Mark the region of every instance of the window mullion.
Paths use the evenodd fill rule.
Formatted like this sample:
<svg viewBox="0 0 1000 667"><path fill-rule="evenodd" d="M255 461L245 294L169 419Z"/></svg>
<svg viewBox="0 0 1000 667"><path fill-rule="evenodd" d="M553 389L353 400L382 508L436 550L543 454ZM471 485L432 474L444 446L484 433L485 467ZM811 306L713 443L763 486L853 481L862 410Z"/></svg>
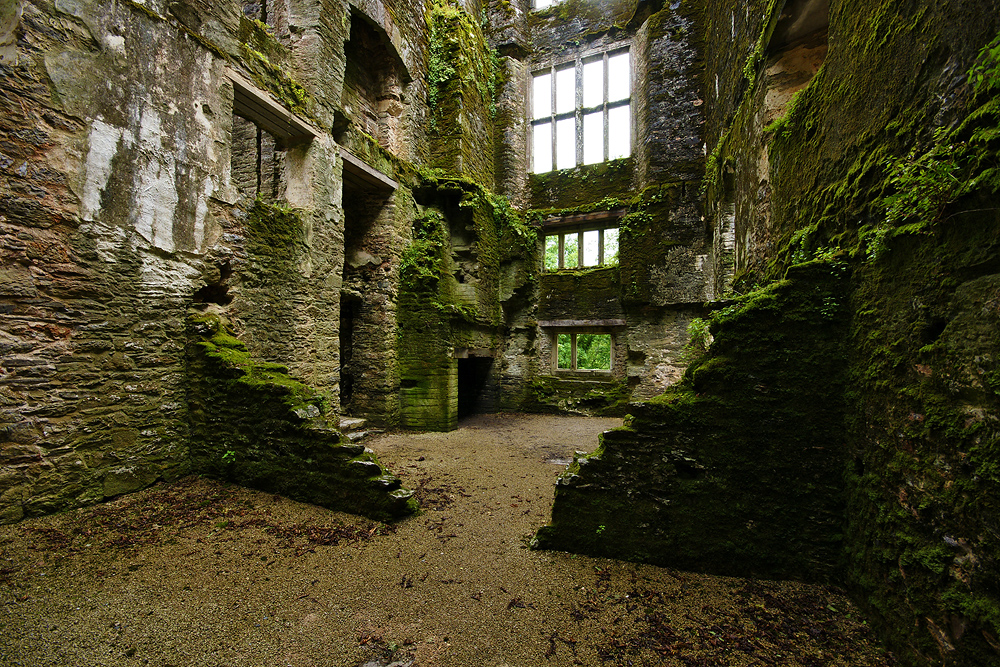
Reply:
<svg viewBox="0 0 1000 667"><path fill-rule="evenodd" d="M572 332L571 337L571 369L575 371L578 370L577 361L577 334Z"/></svg>
<svg viewBox="0 0 1000 667"><path fill-rule="evenodd" d="M582 268L584 264L584 259L583 232L579 231L577 234L577 252L578 256L577 267Z"/></svg>
<svg viewBox="0 0 1000 667"><path fill-rule="evenodd" d="M598 266L604 266L604 228L598 230Z"/></svg>
<svg viewBox="0 0 1000 667"><path fill-rule="evenodd" d="M604 150L603 157L606 162L609 158L610 154L609 135L610 134L608 101L610 88L608 55L606 52L602 55L603 63L603 77L604 79L602 113L604 129L603 130L603 146Z"/></svg>
<svg viewBox="0 0 1000 667"><path fill-rule="evenodd" d="M609 333L609 350L608 371L612 371L615 370L614 358L615 342L615 337L614 333Z"/></svg>
<svg viewBox="0 0 1000 667"><path fill-rule="evenodd" d="M633 111L631 100L635 81L636 72L629 48L616 48L613 52L592 50L560 63L551 62L548 66L531 74L533 78L548 76L550 86L550 115L534 119L534 104L529 100L532 115L530 128L533 133L540 127L550 133L550 170L557 170L560 165L559 155L563 154L562 169L611 160L611 132L615 131L616 155L623 157L630 155L636 141ZM568 81L573 81L572 109L569 105ZM610 100L612 86L617 94L628 95L623 99ZM536 153L543 150L533 138L529 148ZM613 54L615 62L616 78L612 78L610 69ZM556 110L561 94L564 104L561 113ZM532 158L531 169L539 174L537 162ZM601 69L601 80L595 82L597 72L588 68ZM588 85L598 89L588 98L590 89ZM560 71L564 82L559 85ZM573 122L573 133L567 124ZM613 125L611 117L613 110L615 118ZM560 122L562 126L561 134L558 126ZM539 92L533 87L531 93ZM623 126L627 118L628 126Z"/></svg>
<svg viewBox="0 0 1000 667"><path fill-rule="evenodd" d="M558 251L558 268L562 270L565 266L564 260L565 244L565 234L559 234Z"/></svg>
<svg viewBox="0 0 1000 667"><path fill-rule="evenodd" d="M550 118L551 126L551 135L552 167L554 171L558 168L557 155L557 147L556 106L557 102L556 83L556 69L554 64L550 66L550 79L551 83L550 92L551 116Z"/></svg>
<svg viewBox="0 0 1000 667"><path fill-rule="evenodd" d="M583 73L582 60L578 57L575 61L575 109L576 161L576 165L582 165L584 161L583 158L583 117L582 113L583 101Z"/></svg>

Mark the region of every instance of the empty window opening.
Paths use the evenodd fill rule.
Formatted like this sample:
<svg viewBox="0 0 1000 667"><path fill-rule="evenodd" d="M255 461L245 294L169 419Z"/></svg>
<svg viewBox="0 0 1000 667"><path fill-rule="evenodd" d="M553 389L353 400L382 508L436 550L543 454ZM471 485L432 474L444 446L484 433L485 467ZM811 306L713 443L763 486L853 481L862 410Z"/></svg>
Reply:
<svg viewBox="0 0 1000 667"><path fill-rule="evenodd" d="M397 55L389 43L387 36L359 12L353 11L351 15L350 39L345 45L346 66L342 100L343 108L350 119L363 131L376 139L380 146L397 155L403 151L402 120L404 108L404 90L408 77Z"/></svg>
<svg viewBox="0 0 1000 667"><path fill-rule="evenodd" d="M253 199L259 197L270 200L280 199L284 197L285 189L285 150L283 145L271 134L254 123L234 114L231 150L231 181L243 197Z"/></svg>
<svg viewBox="0 0 1000 667"><path fill-rule="evenodd" d="M231 184L246 198L284 199L287 191L287 147L308 143L318 132L308 124L235 71L231 70L226 73L233 86L233 120L231 140Z"/></svg>
<svg viewBox="0 0 1000 667"><path fill-rule="evenodd" d="M723 175L723 193L718 205L715 216L715 228L713 236L714 254L716 258L715 267L714 293L717 299L730 292L735 275L737 247L735 177L731 170L727 169Z"/></svg>
<svg viewBox="0 0 1000 667"><path fill-rule="evenodd" d="M556 334L556 369L563 371L611 371L612 365L612 334L602 333L569 332Z"/></svg>
<svg viewBox="0 0 1000 667"><path fill-rule="evenodd" d="M531 85L532 149L532 172L539 173L593 164L630 156L632 143L631 110L632 69L629 49L625 49L583 57L534 72Z"/></svg>
<svg viewBox="0 0 1000 667"><path fill-rule="evenodd" d="M557 3L559 0L534 0L533 7L536 11L547 8Z"/></svg>

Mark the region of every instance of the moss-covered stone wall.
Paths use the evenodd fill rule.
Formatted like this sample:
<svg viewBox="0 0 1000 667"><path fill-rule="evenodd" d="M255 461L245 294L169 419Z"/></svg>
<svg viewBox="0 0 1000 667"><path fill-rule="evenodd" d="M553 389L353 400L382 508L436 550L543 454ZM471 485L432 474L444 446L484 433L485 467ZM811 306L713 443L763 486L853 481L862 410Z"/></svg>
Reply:
<svg viewBox="0 0 1000 667"><path fill-rule="evenodd" d="M225 119L209 120L208 114L225 107L221 63L197 41L184 39L184 27L131 3L73 3L57 16L51 4L26 2L15 29L14 54L0 64L2 154L0 172L0 299L3 322L0 349L0 469L0 522L103 500L187 472L188 428L183 355L184 312L207 267L199 260L222 231L212 214L211 187L228 167L228 154L215 143L226 135ZM167 68L180 75L165 81L158 74ZM178 99L192 103L172 107Z"/></svg>
<svg viewBox="0 0 1000 667"><path fill-rule="evenodd" d="M504 302L530 286L536 248L535 235L507 202L472 182L427 172L414 193L426 212L414 222L413 241L401 261L399 307L397 312L401 391L401 422L409 427L433 430L450 430L456 426L458 407L456 350L488 350L493 357L503 357L505 324ZM495 382L504 373L502 361L491 373ZM491 386L490 394L499 390Z"/></svg>
<svg viewBox="0 0 1000 667"><path fill-rule="evenodd" d="M192 471L189 387L194 366L185 364L185 318L189 307L221 309L256 361L283 364L294 377L311 384L334 411L339 401L339 310L344 258L341 163L335 131L377 168L397 179L400 160L362 132L343 108L344 48L353 18L362 15L391 48L403 85L414 84L414 98L401 96L400 133L421 127L427 108L416 55L425 43L422 12L398 11L409 3L370 1L352 11L347 2L268 3L267 25L234 2L61 3L25 2L0 66L4 103L0 184L3 292L2 400L0 516L5 521L100 500ZM312 127L314 137L277 137L274 177L261 201L240 188L248 162L234 133L234 75L249 83L274 108ZM420 131L403 147L417 158L427 146ZM398 413L398 380L379 409Z"/></svg>
<svg viewBox="0 0 1000 667"><path fill-rule="evenodd" d="M836 578L842 568L844 433L844 389L847 370L845 340L849 274L846 263L801 265L767 290L715 312L711 325L716 337L709 354L689 368L683 381L650 401L629 405L625 427L605 432L596 451L578 457L558 482L551 524L539 531L536 545L718 573L778 577Z"/></svg>
<svg viewBox="0 0 1000 667"><path fill-rule="evenodd" d="M428 101L431 109L430 128L431 146L430 165L470 179L492 190L494 186L494 126L498 83L504 72L498 56L488 44L479 21L450 0L435 0L429 4L427 16L428 34Z"/></svg>
<svg viewBox="0 0 1000 667"><path fill-rule="evenodd" d="M518 344L529 346L538 360L526 365L531 384L519 387L523 408L583 412L590 403L594 412L619 410L631 396L650 398L677 381L692 355L685 351L688 322L704 313L703 303L724 296L732 279L732 250L706 222L699 192L704 159L702 133L705 111L697 46L700 3L593 2L582 0L559 3L548 9L528 13L527 27L530 41L529 72L606 51L628 47L633 65L632 110L632 151L629 157L600 164L527 175L529 218L539 224L559 218L605 211L624 211L619 221L619 263L614 269L568 270L540 274L536 320L623 321L624 325L615 331L615 352L620 361L611 384L567 384L555 374L548 351L552 331L544 327L519 335Z"/></svg>
<svg viewBox="0 0 1000 667"><path fill-rule="evenodd" d="M759 2L743 15L726 3L705 4L706 86L711 101L708 126L707 209L718 219L731 201L735 209L739 283L744 288L772 280L789 266L813 258L842 257L854 267L849 304L845 495L845 578L904 664L993 664L1000 658L993 532L997 517L991 498L996 495L997 401L990 380L997 344L992 332L996 245L1000 219L993 203L1000 186L997 176L997 35L1000 19L992 3L862 3L842 1L829 3L828 52L816 75L772 123L767 116L771 69L781 54L774 37L781 29L781 3ZM719 48L728 35L732 48Z"/></svg>
<svg viewBox="0 0 1000 667"><path fill-rule="evenodd" d="M646 25L649 60L667 64L661 81L650 77L648 101L687 63L702 64L700 83L687 89L705 122L700 129L705 168L696 206L712 239L717 295L728 289L727 273L735 268L737 291L757 295L715 316L709 353L689 371L683 386L629 410L634 415L625 430L608 433L596 453L581 459L559 485L552 526L540 533L540 543L654 560L666 552L683 561L688 539L719 559L691 551L685 566L723 571L769 571L771 575L842 578L872 613L874 623L905 664L994 664L999 658L995 549L996 398L993 384L995 300L998 171L997 167L998 15L992 3L788 3L763 0L742 6L710 1L676 5L677 16L655 11ZM758 380L784 364L837 348L835 367L812 366L827 398L798 406L816 415L795 417L767 407L772 384ZM748 434L768 433L768 448L758 449L767 488L754 488L744 503L714 503L745 484L744 466L704 465L690 450L714 457L710 443L724 433L723 457L739 456ZM800 560L781 551L782 538L760 532L756 512L802 508L802 498L824 504L797 516ZM846 267L853 276L808 314L809 295L785 293L818 263ZM629 270L623 243L622 284L636 276L633 301L623 294L627 317L655 317L651 275L663 260ZM677 131L657 135L681 140L660 150L664 173L700 162L696 143ZM729 425L719 406L750 385L760 394L742 397L763 407L736 410ZM721 512L733 511L731 526L715 536L687 529ZM781 292L790 297L780 323L762 317L758 307ZM775 376L777 387L808 385L808 363ZM807 438L825 449L823 464L801 438L803 424L826 424ZM674 44L690 27L700 52L695 58ZM660 167L639 158L637 172L642 183ZM670 467L670 473L637 480L631 471ZM665 129L684 115L680 111L655 120ZM756 342L773 334L769 350L752 355ZM652 550L644 538L651 528L663 528ZM629 346L629 362L640 363L646 351ZM684 496L690 513L662 501ZM705 341L703 320L694 320L689 329ZM804 338L784 337L792 320ZM825 470L821 479L802 478L802 471ZM700 505L694 489L713 488ZM793 25L811 25L809 33L795 34ZM795 498L777 498L775 489L790 491ZM621 226L639 212L633 204ZM804 9L824 16L798 16Z"/></svg>
<svg viewBox="0 0 1000 667"><path fill-rule="evenodd" d="M996 558L996 397L997 151L1000 16L990 0L802 3L756 0L737 6L721 0L566 0L537 13L523 0L330 0L257 3L258 14L235 2L26 2L0 43L0 464L0 520L7 521L111 497L198 468L311 498L284 469L331 454L325 504L339 504L332 486L347 453L333 432L313 432L296 410L358 411L382 424L451 429L457 416L458 356L491 356L489 402L503 409L619 413L630 399L652 399L592 457L561 484L549 542L641 558L653 545L673 545L678 563L698 567L685 535L711 555L704 567L817 577L844 575L900 657L914 664L991 664L1000 653ZM545 174L527 175L529 77L533 70L626 46L634 57L632 153L628 158ZM547 220L621 210L618 267L544 274L540 230ZM315 136L274 138L273 179L250 188L252 132L234 132L234 74L249 82L279 115L294 114ZM615 372L603 378L559 376L551 368L551 320L614 320ZM185 320L190 309L223 313L241 344L191 340ZM351 330L352 400L341 407L344 302L361 304ZM214 404L233 425L221 456L206 436ZM715 344L675 390L684 366L707 344L706 317L714 310ZM617 493L612 523L601 483L635 483L633 495ZM742 542L695 529L696 517L711 516ZM796 11L817 11L808 34L794 34ZM256 430L275 436L267 448L247 435ZM659 472L641 480L627 475L644 466ZM748 469L767 484L745 489ZM846 264L850 280L828 273ZM731 305L732 290L752 295Z"/></svg>
<svg viewBox="0 0 1000 667"><path fill-rule="evenodd" d="M332 411L320 393L288 376L287 368L273 363L254 361L243 344L230 333L223 320L215 314L194 314L188 318L191 431L191 464L194 471L336 510L365 515L378 520L391 520L414 512L417 507L412 492L401 488L399 479L387 472L364 445L351 443L331 425Z"/></svg>

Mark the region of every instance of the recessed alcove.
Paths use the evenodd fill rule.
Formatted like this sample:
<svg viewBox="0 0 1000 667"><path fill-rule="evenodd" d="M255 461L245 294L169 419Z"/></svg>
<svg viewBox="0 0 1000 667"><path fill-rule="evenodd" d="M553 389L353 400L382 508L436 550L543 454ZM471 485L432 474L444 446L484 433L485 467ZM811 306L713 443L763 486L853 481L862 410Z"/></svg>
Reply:
<svg viewBox="0 0 1000 667"><path fill-rule="evenodd" d="M404 107L404 92L409 79L406 69L384 31L359 11L352 9L350 37L344 46L346 61L342 99L342 106L348 118L364 132L376 138L381 147L395 154L400 154L402 135L402 119Z"/></svg>
<svg viewBox="0 0 1000 667"><path fill-rule="evenodd" d="M762 112L764 124L768 124L785 113L793 95L808 86L810 82L824 62L828 51L829 0L787 0L768 45L767 52L766 82L767 88Z"/></svg>

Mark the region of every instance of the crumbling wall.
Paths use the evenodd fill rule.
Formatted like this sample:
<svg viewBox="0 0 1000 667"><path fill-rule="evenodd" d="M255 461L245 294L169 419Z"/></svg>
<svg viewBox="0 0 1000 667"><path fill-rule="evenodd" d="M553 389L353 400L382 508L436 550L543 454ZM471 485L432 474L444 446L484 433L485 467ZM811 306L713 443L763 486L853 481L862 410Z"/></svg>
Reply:
<svg viewBox="0 0 1000 667"><path fill-rule="evenodd" d="M738 284L744 288L776 278L789 266L810 259L840 257L854 265L849 314L847 408L843 448L848 465L843 480L847 500L844 552L848 581L889 644L906 664L992 664L998 661L995 533L997 399L990 380L997 352L995 337L982 334L995 323L995 254L1000 220L992 203L1000 186L996 176L996 41L998 17L993 3L881 5L858 3L759 3L742 14L727 3L708 3L706 17L706 87L718 101L708 121L707 205L718 223L734 202ZM788 66L794 50L814 65L822 48L822 34L805 35L793 50L779 43L788 16L808 9L827 13L829 48L813 78L774 113L781 87L810 68Z"/></svg>
<svg viewBox="0 0 1000 667"><path fill-rule="evenodd" d="M405 426L429 430L450 430L456 426L458 415L458 356L471 350L497 359L499 368L491 368L487 395L495 395L504 367L504 314L501 297L525 289L530 280L535 252L536 236L504 200L475 183L451 177L427 175L415 192L425 214L414 223L413 242L401 260L399 306L397 310L401 421Z"/></svg>
<svg viewBox="0 0 1000 667"><path fill-rule="evenodd" d="M178 27L130 4L25 3L18 27L16 59L3 62L3 176L0 188L0 218L4 237L3 278L3 476L0 486L0 512L6 521L120 494L187 471L187 421L183 361L183 319L192 294L203 282L202 256L221 234L210 198L229 171L222 64L195 41L183 39Z"/></svg>
<svg viewBox="0 0 1000 667"><path fill-rule="evenodd" d="M558 481L551 524L538 531L537 546L732 575L836 579L841 561L844 498L841 476L843 468L844 390L847 368L845 347L848 271L846 264L812 264L790 270L786 279L717 313L711 329L716 337L708 354L689 368L683 382L647 402L630 404L625 426L604 433L595 452L579 456Z"/></svg>
<svg viewBox="0 0 1000 667"><path fill-rule="evenodd" d="M581 457L559 484L552 525L538 535L543 544L727 572L768 572L771 576L844 577L873 615L874 623L905 664L994 664L1000 654L995 561L997 404L995 388L996 327L997 169L998 16L992 3L756 2L741 6L708 0L694 25L704 65L700 101L705 175L698 191L717 262L714 290L724 291L731 282L748 296L713 315L707 356L693 365L681 386L629 410L634 414L624 430L608 432L594 455ZM649 21L650 36L675 40L685 26L663 14ZM850 269L853 277L830 292L814 274L822 266ZM648 54L662 63L683 63L688 56L666 40ZM660 150L683 166L693 142L681 141ZM775 402L775 387L813 398L801 404L792 393ZM684 113L656 119L664 129ZM739 487L753 489L745 498L728 495ZM638 279L640 289L657 283Z"/></svg>
<svg viewBox="0 0 1000 667"><path fill-rule="evenodd" d="M445 0L436 0L428 5L427 21L428 31L428 102L431 109L429 132L431 143L430 166L471 179L490 190L494 189L494 126L498 82L504 73L497 55L489 45L479 21L465 11Z"/></svg>
<svg viewBox="0 0 1000 667"><path fill-rule="evenodd" d="M399 479L382 468L372 452L362 445L349 442L329 420L336 417L320 393L290 377L282 365L254 361L243 344L229 332L223 319L212 312L188 317L189 344L187 352L190 372L191 456L192 468L205 474L333 509L357 513L385 522L414 512L417 508L412 492L401 488Z"/></svg>
<svg viewBox="0 0 1000 667"><path fill-rule="evenodd" d="M962 8L926 3L890 8L830 3L830 52L813 81L789 103L787 114L763 130L771 186L770 219L763 228L774 249L767 256L772 265L747 266L762 277L804 258L846 252L858 266L851 304L849 411L845 444L849 459L846 546L850 580L889 642L909 663L990 664L999 658L994 527L996 486L997 398L989 379L997 353L995 338L981 335L995 319L993 278L1000 217L990 204L1000 187L994 171L998 146L991 134L999 124L995 110L997 90L975 74L998 66L980 51L1000 30L993 3L975 3Z"/></svg>
<svg viewBox="0 0 1000 667"><path fill-rule="evenodd" d="M572 378L553 368L548 347L554 330L543 325L518 337L516 345L536 355L537 361L509 364L511 376L504 379L505 391L520 397L522 408L591 413L622 413L630 397L652 397L678 381L690 357L685 351L688 324L704 312L703 303L721 297L728 288L732 250L704 222L699 193L703 161L701 134L704 111L696 45L697 3L650 4L624 1L600 3L570 0L526 16L531 52L526 60L528 71L628 47L634 72L631 101L632 151L628 158L527 176L528 217L543 227L549 220L621 210L617 267L562 270L539 274L539 300L534 316L540 322L613 323L616 365L606 377ZM506 39L516 44L519 36L515 12L507 26ZM583 285L602 279L609 289L595 291Z"/></svg>

